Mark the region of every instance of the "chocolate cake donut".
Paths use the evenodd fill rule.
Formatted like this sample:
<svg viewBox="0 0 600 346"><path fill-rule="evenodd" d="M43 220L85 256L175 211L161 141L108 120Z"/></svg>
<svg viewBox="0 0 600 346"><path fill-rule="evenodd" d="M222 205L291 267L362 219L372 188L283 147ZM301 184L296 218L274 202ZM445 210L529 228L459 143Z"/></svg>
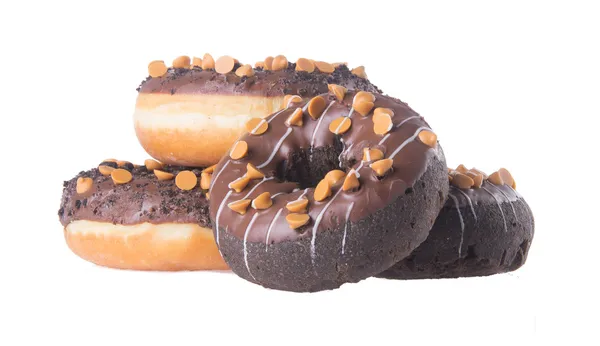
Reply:
<svg viewBox="0 0 600 346"><path fill-rule="evenodd" d="M58 214L64 229L65 240L72 251L82 258L97 264L115 268L145 270L180 270L227 269L226 265L219 254L213 237L208 210L208 202L202 187L208 188L206 178L210 168L201 173L200 169L188 169L183 167L165 166L153 160L147 160L145 166L136 166L126 161L106 160L96 168L81 172L71 180L65 181L61 205Z"/></svg>
<svg viewBox="0 0 600 346"><path fill-rule="evenodd" d="M449 197L439 215L427 239L409 256L377 276L390 279L415 279L450 278L491 275L516 270L524 264L534 235L534 218L528 205L520 194L515 190L516 186L510 173L504 168L488 176L476 169L467 170L462 164L457 169L449 171L450 187Z"/></svg>
<svg viewBox="0 0 600 346"><path fill-rule="evenodd" d="M149 64L149 76L140 86L134 116L136 134L144 149L154 158L168 164L191 166L205 166L217 163L243 131L243 125L252 117L262 118L282 108L285 94L292 94L307 98L327 92L327 83L338 84L350 89L380 92L378 88L368 81L363 67L350 70L343 64L333 64L301 58L294 63L287 60L284 56L270 57L252 67L227 56L215 60L207 53L202 59L183 56L176 59L169 68L161 61L154 61Z"/></svg>
<svg viewBox="0 0 600 346"><path fill-rule="evenodd" d="M235 273L245 279L269 288L302 292L337 288L345 282L356 282L381 272L408 255L425 239L447 195L448 183L444 156L435 135L423 118L402 102L390 97L364 92L350 92L338 85L329 85L330 92L313 98L306 102L292 96L287 108L264 119L251 119L246 127L248 132L239 138L214 171L211 186L210 213L216 239L224 259Z"/></svg>

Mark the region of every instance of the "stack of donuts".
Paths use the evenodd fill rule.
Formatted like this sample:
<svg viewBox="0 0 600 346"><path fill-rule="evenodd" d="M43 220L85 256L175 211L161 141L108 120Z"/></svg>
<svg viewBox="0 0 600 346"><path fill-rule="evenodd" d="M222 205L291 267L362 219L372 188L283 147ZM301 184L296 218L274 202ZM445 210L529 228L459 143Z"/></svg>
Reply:
<svg viewBox="0 0 600 346"><path fill-rule="evenodd" d="M65 182L59 214L68 247L82 258L102 266L139 270L230 270L242 278L268 288L300 292L312 292L334 288L374 276L389 279L451 278L490 275L515 270L525 263L534 233L533 215L508 170L502 168L491 174L462 165L450 170L435 131L423 117L399 99L386 95L368 80L363 66L351 69L344 63L330 63L303 58L291 61L281 54L250 65L226 55L216 59L207 53L201 58L180 56L168 66L162 61L152 61L148 66L149 75L140 86L133 120L138 140L151 157L140 166L120 159L99 159L99 165Z"/></svg>

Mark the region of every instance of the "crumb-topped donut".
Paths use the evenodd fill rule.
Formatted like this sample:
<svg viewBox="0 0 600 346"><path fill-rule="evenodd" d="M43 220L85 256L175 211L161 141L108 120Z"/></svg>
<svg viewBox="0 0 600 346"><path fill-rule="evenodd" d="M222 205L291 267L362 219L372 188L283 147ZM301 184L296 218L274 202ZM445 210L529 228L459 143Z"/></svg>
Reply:
<svg viewBox="0 0 600 346"><path fill-rule="evenodd" d="M328 83L338 84L350 89L380 92L378 88L368 81L363 67L350 70L343 64L332 64L302 58L290 63L284 56L270 57L252 67L228 56L219 57L216 61L207 53L202 59L183 56L176 59L168 69L163 61L154 61L149 64L149 76L140 86L134 116L136 133L141 144L152 157L168 164L191 166L205 166L217 163L243 131L243 125L252 117L262 118L282 108L285 95L298 95L306 99L326 92Z"/></svg>
<svg viewBox="0 0 600 346"><path fill-rule="evenodd" d="M163 165L153 160L146 160L145 166L135 166L129 162L112 160L103 161L97 168L82 172L72 179L65 182L59 215L67 244L77 255L96 264L115 268L145 270L185 270L228 269L219 253L213 237L208 210L208 202L202 188L208 188L210 168L204 171Z"/></svg>
<svg viewBox="0 0 600 346"><path fill-rule="evenodd" d="M534 218L528 205L520 194L515 190L516 186L513 177L506 169L501 169L489 176L476 169L468 169L460 164L456 170L449 170L450 188L449 197L439 215L428 237L411 255L377 276L387 278L402 279L450 278L489 275L516 270L524 264L534 235Z"/></svg>
<svg viewBox="0 0 600 346"><path fill-rule="evenodd" d="M423 118L399 100L366 92L349 92L341 86L329 85L330 93L317 96L306 102L290 101L287 108L264 119L253 121L247 133L240 137L216 168L211 189L210 212L216 239L223 256L234 272L245 279L270 288L294 291L314 291L336 288L346 282L357 282L380 272L406 256L425 239L447 195L448 185L444 155L437 142L437 138Z"/></svg>

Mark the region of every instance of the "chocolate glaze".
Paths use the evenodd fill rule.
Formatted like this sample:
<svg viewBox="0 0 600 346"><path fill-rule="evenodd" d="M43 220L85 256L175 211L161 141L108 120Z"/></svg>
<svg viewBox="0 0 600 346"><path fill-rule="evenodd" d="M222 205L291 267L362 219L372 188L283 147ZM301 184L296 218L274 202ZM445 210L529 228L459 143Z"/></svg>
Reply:
<svg viewBox="0 0 600 346"><path fill-rule="evenodd" d="M164 76L154 78L149 77L136 89L141 93L194 94L252 95L270 97L291 94L303 97L310 97L327 92L327 84L337 84L352 90L360 90L381 93L381 90L367 80L351 73L347 66L343 65L338 66L332 74L321 73L317 70L311 73L303 71L295 71L295 63L289 63L287 69L276 71L264 70L260 68L255 69L255 75L250 77L239 77L232 72L225 74L219 74L214 69L202 70L199 66L191 69L179 69L169 68Z"/></svg>
<svg viewBox="0 0 600 346"><path fill-rule="evenodd" d="M213 184L211 188L210 213L215 226L217 243L219 232L225 231L250 243L276 243L307 238L312 238L313 253L317 233L337 228L347 222L346 215L355 223L390 204L409 190L424 173L431 158L436 157L444 160L439 146L433 149L418 140L417 134L424 129L429 129L429 125L414 111L400 100L376 94L375 107L391 108L395 114L392 119L395 126L385 138L373 132L372 113L365 117L350 110L355 92L348 92L342 103L329 94L322 95L327 101L328 107L318 120L312 120L305 111L303 127L286 126L285 121L297 107L304 107L307 103L295 104L266 118L270 128L261 136L244 135L239 139L246 141L249 147L249 155L241 160L233 160L226 156L219 163L213 175ZM333 189L332 196L321 202L314 201L314 182L322 177L308 181L300 181L300 185L282 180L290 170L290 163L298 152L308 153L302 164L310 166L323 161L316 151L320 148L334 149L339 156L339 167L347 172L355 168L360 174L360 190L353 192L343 192L340 187ZM377 177L367 163L361 162L364 147L378 148L383 151L386 158L402 146L393 159L393 170L382 179ZM291 229L285 220L288 210L284 207L288 202L298 199L303 194L309 201L308 213L312 221L298 230ZM259 211L249 208L245 215L239 215L226 206L230 202L246 198L253 198L266 191L278 196L273 198L273 205L268 209ZM230 190L228 184L245 173L249 161L261 169L268 178L252 181L240 194ZM335 135L329 130L329 123L340 116L351 116L352 124L350 130L341 136ZM348 208L353 203L352 211L348 214ZM338 167L327 167L325 171Z"/></svg>
<svg viewBox="0 0 600 346"><path fill-rule="evenodd" d="M60 209L58 213L61 223L66 227L71 221L82 220L109 222L114 224L131 225L147 222L155 224L166 223L194 223L204 227L210 228L211 224L208 213L208 203L202 190L198 187L188 191L181 190L175 184L175 180L159 181L155 175L143 166L131 169L133 180L127 184L115 185L110 176L103 176L96 168L81 172L71 180L64 182L64 186ZM88 177L93 179L93 188L82 196L75 191L78 177ZM199 177L202 169L167 166L162 170L175 174L183 170L191 170Z"/></svg>

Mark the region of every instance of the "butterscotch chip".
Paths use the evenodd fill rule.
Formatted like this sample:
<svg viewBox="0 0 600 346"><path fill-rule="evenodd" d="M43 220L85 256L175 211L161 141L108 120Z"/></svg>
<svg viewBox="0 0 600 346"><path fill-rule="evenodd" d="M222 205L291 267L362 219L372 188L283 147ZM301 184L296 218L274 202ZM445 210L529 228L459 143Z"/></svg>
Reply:
<svg viewBox="0 0 600 346"><path fill-rule="evenodd" d="M286 57L282 55L278 55L273 59L271 67L272 70L275 71L286 69L288 66L288 61Z"/></svg>
<svg viewBox="0 0 600 346"><path fill-rule="evenodd" d="M255 74L254 70L251 65L247 64L239 67L235 72L235 74L239 77L245 77L243 76L249 77L254 75Z"/></svg>
<svg viewBox="0 0 600 346"><path fill-rule="evenodd" d="M192 66L194 66L201 67L202 65L202 59L197 57L193 57L192 62Z"/></svg>
<svg viewBox="0 0 600 346"><path fill-rule="evenodd" d="M332 121L329 126L329 129L332 133L337 134L342 134L346 132L350 129L352 123L350 118L342 116Z"/></svg>
<svg viewBox="0 0 600 346"><path fill-rule="evenodd" d="M144 162L145 167L150 171L152 171L155 169L159 169L163 168L163 167L162 163L152 159L146 159Z"/></svg>
<svg viewBox="0 0 600 346"><path fill-rule="evenodd" d="M479 174L481 174L483 176L484 180L488 178L488 175L484 172L476 168L471 168L469 171Z"/></svg>
<svg viewBox="0 0 600 346"><path fill-rule="evenodd" d="M303 124L303 113L302 108L298 108L293 111L293 112L288 118L285 122L287 126L302 126Z"/></svg>
<svg viewBox="0 0 600 346"><path fill-rule="evenodd" d="M226 74L232 71L235 64L235 62L233 58L229 56L223 56L219 58L218 58L215 63L215 71L221 74Z"/></svg>
<svg viewBox="0 0 600 346"><path fill-rule="evenodd" d="M329 74L334 72L335 69L333 65L329 63L321 61L315 61L314 63L317 69L322 72L325 73Z"/></svg>
<svg viewBox="0 0 600 346"><path fill-rule="evenodd" d="M340 102L343 101L344 98L346 93L347 93L347 88L344 87L336 84L328 84L328 89Z"/></svg>
<svg viewBox="0 0 600 346"><path fill-rule="evenodd" d="M91 189L93 185L93 181L91 178L87 177L81 177L77 179L76 192L79 194L83 194L91 190Z"/></svg>
<svg viewBox="0 0 600 346"><path fill-rule="evenodd" d="M360 91L355 94L355 95L353 99L353 105L357 103L364 102L374 102L376 98L375 99L375 95L369 92L364 91Z"/></svg>
<svg viewBox="0 0 600 346"><path fill-rule="evenodd" d="M355 102L353 105L354 110L363 116L367 116L373 108L375 103L371 102L363 101L361 102Z"/></svg>
<svg viewBox="0 0 600 346"><path fill-rule="evenodd" d="M155 174L159 181L163 181L170 180L174 178L174 175L171 173L156 169L152 172Z"/></svg>
<svg viewBox="0 0 600 346"><path fill-rule="evenodd" d="M323 112L326 107L326 103L325 99L321 96L314 96L308 103L308 108L307 106L308 112L309 114L312 119L316 120L321 116Z"/></svg>
<svg viewBox="0 0 600 346"><path fill-rule="evenodd" d="M360 185L360 183L357 176L355 171L351 171L346 177L345 179L342 187L343 191L347 191L357 189Z"/></svg>
<svg viewBox="0 0 600 346"><path fill-rule="evenodd" d="M455 170L461 173L465 174L468 170L463 164L460 164Z"/></svg>
<svg viewBox="0 0 600 346"><path fill-rule="evenodd" d="M263 173L251 163L249 163L247 164L247 168L246 177L247 177L252 180L253 179L261 179L265 177L264 173Z"/></svg>
<svg viewBox="0 0 600 346"><path fill-rule="evenodd" d="M377 176L381 177L383 176L392 168L393 164L393 160L391 159L382 159L372 163L370 166L373 169Z"/></svg>
<svg viewBox="0 0 600 346"><path fill-rule="evenodd" d="M254 199L253 199L251 204L253 208L257 210L261 210L266 209L272 206L273 203L271 198L271 194L268 192L263 192L258 196Z"/></svg>
<svg viewBox="0 0 600 346"><path fill-rule="evenodd" d="M503 185L504 183L503 179L502 178L499 173L500 172L494 172L488 177L488 181L496 185Z"/></svg>
<svg viewBox="0 0 600 346"><path fill-rule="evenodd" d="M364 66L359 66L351 70L351 73L359 77L366 79L368 78L366 73L365 70Z"/></svg>
<svg viewBox="0 0 600 346"><path fill-rule="evenodd" d="M107 159L106 159L101 162L112 162L117 163L118 161L118 160L111 158Z"/></svg>
<svg viewBox="0 0 600 346"><path fill-rule="evenodd" d="M201 189L208 190L210 187L211 182L212 178L212 175L208 173L204 172L201 173L200 185Z"/></svg>
<svg viewBox="0 0 600 346"><path fill-rule="evenodd" d="M474 183L473 179L468 176L464 174L459 172L455 172L452 177L452 179L451 184L461 189L467 189L471 188L474 184Z"/></svg>
<svg viewBox="0 0 600 346"><path fill-rule="evenodd" d="M251 199L242 199L244 200L240 200L228 203L228 207L239 214L242 215L246 214L247 210L251 203Z"/></svg>
<svg viewBox="0 0 600 346"><path fill-rule="evenodd" d="M191 63L190 58L189 56L180 56L173 60L173 64L172 64L174 68L189 68Z"/></svg>
<svg viewBox="0 0 600 346"><path fill-rule="evenodd" d="M149 75L154 78L160 77L164 75L167 71L168 69L164 62L165 61L153 61L149 63L148 68Z"/></svg>
<svg viewBox="0 0 600 346"><path fill-rule="evenodd" d="M268 122L261 118L253 118L246 122L245 127L248 133L252 135L261 135L267 131L268 127Z"/></svg>
<svg viewBox="0 0 600 346"><path fill-rule="evenodd" d="M295 70L298 71L305 71L311 73L315 70L315 65L311 60L303 58L299 58L296 63L296 67Z"/></svg>
<svg viewBox="0 0 600 346"><path fill-rule="evenodd" d="M363 158L362 160L367 162L380 160L384 157L384 153L380 150L375 148L374 149L364 148L363 151Z"/></svg>
<svg viewBox="0 0 600 346"><path fill-rule="evenodd" d="M286 220L292 229L296 229L305 225L310 221L310 216L307 214L291 213L286 216Z"/></svg>
<svg viewBox="0 0 600 346"><path fill-rule="evenodd" d="M217 165L218 164L214 164L214 165L208 167L202 170L203 174L204 173L212 174L214 171Z"/></svg>
<svg viewBox="0 0 600 346"><path fill-rule="evenodd" d="M265 66L264 61L259 61L255 63L254 67L257 68L263 68L263 70Z"/></svg>
<svg viewBox="0 0 600 346"><path fill-rule="evenodd" d="M516 189L516 184L514 179L511 174L508 170L504 168L500 168L498 171L499 174L505 184L510 186L514 189Z"/></svg>
<svg viewBox="0 0 600 346"><path fill-rule="evenodd" d="M421 142L432 148L434 148L437 144L437 135L431 131L423 130L418 135L419 138Z"/></svg>
<svg viewBox="0 0 600 346"><path fill-rule="evenodd" d="M272 66L274 59L273 57L269 56L264 60L264 69L267 70L272 70Z"/></svg>
<svg viewBox="0 0 600 346"><path fill-rule="evenodd" d="M394 115L393 109L381 107L376 107L373 113L373 116L374 118L384 114L388 115L391 117L395 116Z"/></svg>
<svg viewBox="0 0 600 346"><path fill-rule="evenodd" d="M132 179L132 174L128 171L124 169L118 168L119 169L114 169L111 173L111 177L115 185L116 184L124 184L130 182Z"/></svg>
<svg viewBox="0 0 600 346"><path fill-rule="evenodd" d="M290 212L297 213L305 212L309 202L308 199L304 198L300 198L300 199L286 203L286 207Z"/></svg>
<svg viewBox="0 0 600 346"><path fill-rule="evenodd" d="M118 167L125 167L129 165L131 165L131 163L127 161L121 160L119 160L116 162Z"/></svg>
<svg viewBox="0 0 600 346"><path fill-rule="evenodd" d="M187 170L178 173L175 179L176 186L182 190L189 191L187 190L192 190L197 185L198 181L197 177L194 173L194 172Z"/></svg>
<svg viewBox="0 0 600 346"><path fill-rule="evenodd" d="M375 133L379 135L384 135L390 131L393 127L393 123L391 118L388 114L384 114L374 119L374 126L373 128Z"/></svg>
<svg viewBox="0 0 600 346"><path fill-rule="evenodd" d="M248 151L248 143L242 140L240 140L235 143L230 151L230 157L235 160L238 160L246 156L246 155Z"/></svg>
<svg viewBox="0 0 600 346"><path fill-rule="evenodd" d="M100 165L98 168L99 171L102 175L107 176L111 174L111 172L116 168L110 167L112 166Z"/></svg>
<svg viewBox="0 0 600 346"><path fill-rule="evenodd" d="M325 175L324 179L328 181L331 187L335 187L336 186L342 182L346 174L344 171L340 170L331 170Z"/></svg>
<svg viewBox="0 0 600 346"><path fill-rule="evenodd" d="M239 193L239 192L243 191L248 184L249 184L250 180L247 176L243 176L239 178L238 178L230 183L229 183L228 187L234 190Z"/></svg>
<svg viewBox="0 0 600 346"><path fill-rule="evenodd" d="M322 201L329 197L332 193L330 184L328 180L326 179L322 179L317 185L314 192L314 199L317 201Z"/></svg>
<svg viewBox="0 0 600 346"><path fill-rule="evenodd" d="M473 180L474 181L473 188L481 188L484 179L483 175L479 174L474 177L471 177Z"/></svg>
<svg viewBox="0 0 600 346"><path fill-rule="evenodd" d="M215 61L213 57L209 54L207 53L203 56L202 61L202 66L201 66L203 70L212 69L216 68L215 67Z"/></svg>
<svg viewBox="0 0 600 346"><path fill-rule="evenodd" d="M298 103L303 101L303 100L300 96L296 95L285 95L284 97L283 106L284 108L288 108L292 103Z"/></svg>

